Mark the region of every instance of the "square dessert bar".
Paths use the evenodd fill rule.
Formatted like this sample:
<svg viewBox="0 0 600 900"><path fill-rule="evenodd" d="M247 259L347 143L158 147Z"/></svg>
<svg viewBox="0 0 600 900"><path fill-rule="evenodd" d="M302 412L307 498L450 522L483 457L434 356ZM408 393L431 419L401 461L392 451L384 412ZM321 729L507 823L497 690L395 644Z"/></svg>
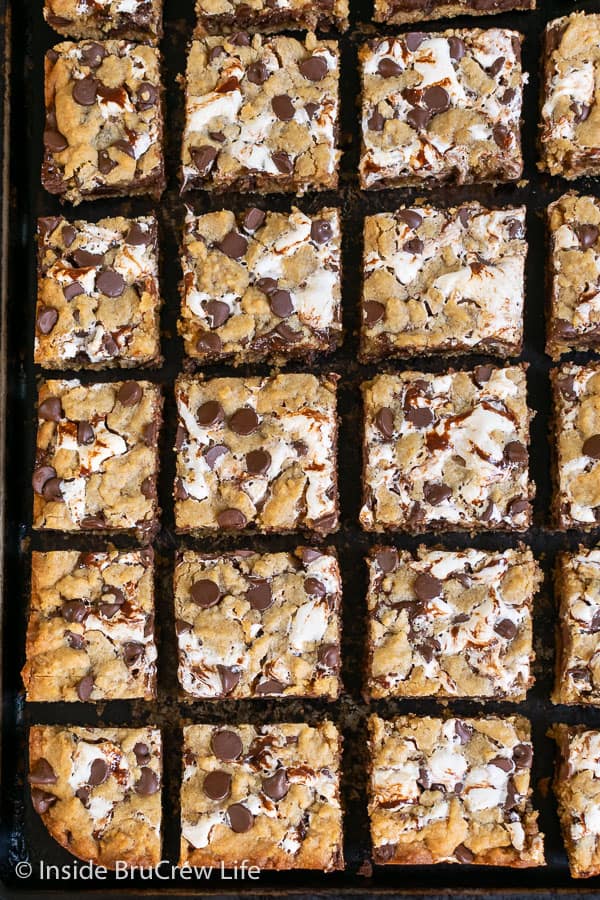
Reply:
<svg viewBox="0 0 600 900"><path fill-rule="evenodd" d="M375 0L374 20L388 24L401 24L464 15L470 15L479 16L504 12L510 10L527 10L534 9L536 5L535 0L440 0Z"/></svg>
<svg viewBox="0 0 600 900"><path fill-rule="evenodd" d="M154 558L151 550L119 551L105 552L56 551L32 554L31 597L26 646L26 661L22 674L29 701L96 701L139 698L150 700L156 696L156 647L154 639Z"/></svg>
<svg viewBox="0 0 600 900"><path fill-rule="evenodd" d="M370 743L369 811L374 862L378 864L423 865L446 863L503 866L516 868L544 865L543 835L538 832L537 815L531 804L530 770L533 758L529 721L519 716L445 719L408 715L387 721L373 715L370 720Z"/></svg>
<svg viewBox="0 0 600 900"><path fill-rule="evenodd" d="M335 698L339 695L341 577L335 552L301 547L293 553L259 553L240 551L220 555L185 551L178 556L175 572L175 613L179 652L179 680L186 694L200 698L241 698L270 696Z"/></svg>
<svg viewBox="0 0 600 900"><path fill-rule="evenodd" d="M133 531L145 539L151 538L158 526L159 508L157 498L158 451L157 440L161 423L162 403L160 388L152 383L132 381L83 385L77 380L51 380L43 383L39 392L36 458L33 476L33 525L35 529L69 531Z"/></svg>
<svg viewBox="0 0 600 900"><path fill-rule="evenodd" d="M183 164L183 190L199 187L216 190L231 188L241 191L289 191L300 192L337 188L339 153L337 149L339 54L336 41L318 41L312 33L302 41L286 37L261 38L241 32L230 37L208 37L192 41L185 82L185 125L182 148Z"/></svg>
<svg viewBox="0 0 600 900"><path fill-rule="evenodd" d="M526 399L526 367L522 365L497 369L484 365L469 372L451 372L439 375L410 371L395 375L379 375L363 385L364 410L363 499L360 521L367 531L396 530L417 533L427 530L494 530L525 531L531 525L531 503L535 490L528 477L529 412Z"/></svg>
<svg viewBox="0 0 600 900"><path fill-rule="evenodd" d="M158 200L165 186L163 154L163 118L161 103L160 54L156 48L120 40L100 42L62 43L47 52L45 63L45 97L46 117L42 171L42 183L46 190L77 205L81 200L149 194Z"/></svg>
<svg viewBox="0 0 600 900"><path fill-rule="evenodd" d="M161 860L161 803L162 749L160 731L151 727L132 728L49 726L31 726L29 736L29 781L34 810L38 813L52 838L76 857L113 870L121 860L130 866L154 867Z"/></svg>
<svg viewBox="0 0 600 900"><path fill-rule="evenodd" d="M559 359L562 354L579 350L600 350L600 200L592 196L581 196L569 192L548 207L548 224L550 249L548 271L548 305L546 351L554 360Z"/></svg>
<svg viewBox="0 0 600 900"><path fill-rule="evenodd" d="M489 29L452 30L440 33L411 32L401 36L377 38L362 46L358 54L362 71L362 146L360 164L360 183L364 189L453 182L458 184L514 181L521 177L523 166L521 150L520 127L523 83L526 79L521 68L521 35L514 31L495 28Z"/></svg>
<svg viewBox="0 0 600 900"><path fill-rule="evenodd" d="M600 707L600 548L587 549L581 546L575 553L558 553L555 575L555 589L559 604L559 625L557 631L556 677L552 699L555 703L571 705L582 704Z"/></svg>
<svg viewBox="0 0 600 900"><path fill-rule="evenodd" d="M181 842L180 865L221 865L229 869L243 860L262 869L314 869L328 871L344 869L342 815L339 792L342 738L330 721L323 721L314 728L306 724L242 725L231 727L196 725L184 727L183 778L181 793Z"/></svg>
<svg viewBox="0 0 600 900"><path fill-rule="evenodd" d="M183 280L181 286L182 303L179 330L183 338L187 355L200 362L232 360L234 364L265 359L280 363L292 358L308 359L318 351L333 351L341 341L341 233L338 209L326 208L311 216L293 208L291 213L268 212L251 207L241 216L229 211L212 212L196 217L189 211L186 219L182 255Z"/></svg>
<svg viewBox="0 0 600 900"><path fill-rule="evenodd" d="M151 42L156 43L162 35L163 0L44 0L43 14L47 23L62 35L79 39L91 39L118 38Z"/></svg>
<svg viewBox="0 0 600 900"><path fill-rule="evenodd" d="M415 553L376 546L369 557L367 686L370 697L458 697L507 699L516 702L522 701L533 682L531 666L534 656L532 645L532 609L534 596L542 580L542 574L530 551L524 547L502 551L484 551L472 549L445 551L421 546Z"/></svg>
<svg viewBox="0 0 600 900"><path fill-rule="evenodd" d="M420 206L369 216L365 219L361 341L361 358L367 363L391 356L443 354L489 353L504 357L520 354L523 333L524 271L527 248L525 237L525 207L491 210L475 202L448 209Z"/></svg>
<svg viewBox="0 0 600 900"><path fill-rule="evenodd" d="M300 529L326 534L338 529L337 454L336 375L281 374L272 377L220 378L205 381L198 377L181 376L176 383L176 397L179 419L176 441L177 471L174 490L176 527L180 531L202 533L253 527L260 532L288 532Z"/></svg>
<svg viewBox="0 0 600 900"><path fill-rule="evenodd" d="M586 878L600 874L600 731L588 730L583 726L572 726L558 724L553 726L549 733L557 743L558 755L553 784L554 791L557 798L561 830L567 853L571 878Z"/></svg>
<svg viewBox="0 0 600 900"><path fill-rule="evenodd" d="M560 529L580 528L588 530L598 527L600 514L600 365L577 366L571 363L551 371L554 400L554 488L552 509L555 526Z"/></svg>
<svg viewBox="0 0 600 900"><path fill-rule="evenodd" d="M541 169L568 179L600 174L600 108L597 85L600 74L600 14L575 13L550 22L546 27L543 57L542 100L540 135Z"/></svg>
<svg viewBox="0 0 600 900"><path fill-rule="evenodd" d="M47 369L99 369L113 367L156 366L160 364L160 294L158 278L158 250L157 221L152 215L135 219L111 218L92 223L82 221L68 222L61 216L38 219L38 290L35 341L35 362Z"/></svg>
<svg viewBox="0 0 600 900"><path fill-rule="evenodd" d="M225 34L242 31L271 33L286 30L338 30L345 31L348 26L348 0L264 0L256 0L251 4L243 0L196 0L196 7L199 34Z"/></svg>

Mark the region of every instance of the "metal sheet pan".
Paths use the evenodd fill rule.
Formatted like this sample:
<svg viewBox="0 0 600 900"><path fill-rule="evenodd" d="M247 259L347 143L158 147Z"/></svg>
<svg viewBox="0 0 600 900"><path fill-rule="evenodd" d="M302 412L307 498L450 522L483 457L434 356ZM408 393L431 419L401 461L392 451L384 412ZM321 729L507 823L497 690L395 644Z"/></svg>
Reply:
<svg viewBox="0 0 600 900"><path fill-rule="evenodd" d="M341 206L344 225L344 345L332 358L317 362L315 371L339 371L341 425L339 462L343 526L332 542L340 554L344 580L344 694L338 702L277 700L181 703L178 694L170 580L175 547L201 544L175 536L170 497L174 466L172 447L175 427L172 384L183 365L182 346L176 337L178 265L176 259L184 208L176 177L182 121L182 98L174 77L184 69L186 45L193 25L192 0L167 0L164 38L169 187L157 210L161 225L164 367L149 376L166 387L166 423L161 438L160 498L165 512L155 546L158 555L157 618L159 649L159 697L157 703L115 702L100 704L25 704L19 674L23 659L31 550L104 546L99 537L52 537L31 533L31 474L35 433L35 393L40 374L31 363L36 279L34 234L36 216L58 213L60 204L41 189L39 180L43 119L43 53L59 39L42 23L41 0L7 0L0 19L2 64L5 91L0 96L0 120L4 125L0 151L3 177L0 346L0 479L3 626L2 817L0 872L7 895L39 897L50 891L92 893L96 896L205 894L302 895L501 893L599 891L600 879L578 884L570 880L549 785L555 748L545 734L552 721L583 722L600 728L600 710L561 709L550 705L555 621L550 573L557 550L594 544L594 535L556 534L547 528L550 491L549 458L549 359L543 354L544 258L543 209L568 186L536 172L535 134L538 111L540 37L545 21L578 8L600 13L600 1L538 0L538 11L453 20L452 25L511 26L525 33L524 66L531 74L525 97L524 145L526 168L524 183L498 187L445 188L427 193L432 201L448 204L476 198L491 205L528 204L528 244L525 359L529 364L529 401L536 414L532 427L532 472L537 485L534 528L524 537L542 563L547 578L535 609L536 683L524 704L454 702L449 705L461 715L521 711L533 722L535 802L546 837L548 867L517 871L459 866L377 868L370 877L358 871L370 855L365 784L366 719L371 709L385 715L407 712L434 714L443 708L434 701L390 701L365 704L361 695L366 580L365 553L380 537L361 532L357 519L360 500L359 384L376 370L356 363L362 220L366 213L385 210L423 195L419 190L360 193L356 179L359 139L356 101L359 93L357 48L364 38L375 33L369 0L351 0L353 29L342 38L342 138L345 151L339 192L304 197L230 195L220 198L202 192L186 197L198 212L229 206L240 210L252 202L287 210L293 202L309 212L329 203ZM113 724L155 723L163 729L165 746L164 858L177 862L181 728L186 722L315 721L330 716L345 734L343 789L347 870L336 874L296 872L263 874L259 881L134 881L41 880L39 863L72 865L73 859L52 840L31 807L25 781L27 728L30 723ZM393 537L392 544L409 549L417 544L489 548L512 546L523 538L494 534L474 536ZM137 214L152 210L153 202L141 198L81 204L76 217L95 219L112 213ZM293 536L204 540L202 547L282 549L295 546ZM32 876L19 879L14 868L19 861L31 862ZM446 361L422 361L424 369L443 371ZM598 195L600 184L583 181L577 187ZM239 369L237 375L268 371L264 365ZM116 546L133 546L133 541L120 537ZM226 374L226 367L214 367L213 374ZM448 27L443 20L426 28ZM465 366L483 361L471 356Z"/></svg>

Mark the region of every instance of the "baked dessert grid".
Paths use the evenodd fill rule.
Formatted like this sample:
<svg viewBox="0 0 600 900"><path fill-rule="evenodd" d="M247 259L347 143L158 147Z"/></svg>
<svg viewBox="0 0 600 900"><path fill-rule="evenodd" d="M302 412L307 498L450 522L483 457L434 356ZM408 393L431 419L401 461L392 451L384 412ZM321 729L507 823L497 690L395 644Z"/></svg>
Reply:
<svg viewBox="0 0 600 900"><path fill-rule="evenodd" d="M365 611L366 571L363 558L370 547L381 541L381 535L366 536L357 526L359 499L355 487L359 461L356 437L359 428L358 383L374 376L375 366L357 366L353 360L358 344L353 332L358 323L359 291L356 256L363 215L392 210L419 197L448 206L450 198L478 200L490 206L528 204L528 239L538 252L543 243L543 229L538 215L550 199L557 199L563 191L556 180L545 197L529 188L503 187L496 191L476 186L460 191L385 192L375 199L355 192L356 148L349 148L344 155L342 185L338 193L310 194L303 198L270 196L265 208L290 211L292 203L315 214L321 206L342 206L345 260L349 265L344 279L343 312L346 331L342 348L329 359L315 361L310 371L342 373L340 392L341 423L339 472L342 491L342 531L330 540L340 553L345 590L343 655L345 679L350 688L337 703L284 701L236 702L219 709L208 704L178 706L182 715L195 721L222 722L316 721L325 715L339 723L346 736L344 760L344 798L349 809L346 820L349 874L353 874L369 852L365 811L365 760L361 752L367 709L360 698L360 686L353 674L353 660L360 660L365 641L356 608ZM159 371L138 375L165 385L166 425L161 438L160 496L163 509L162 527L155 544L158 554L158 582L163 588L157 612L159 628L159 699L156 705L131 702L126 708L106 707L104 720L124 724L143 722L161 725L169 757L178 761L182 733L169 731L173 719L169 707L176 690L176 678L161 665L161 652L176 652L170 613L170 581L175 547L200 547L195 540L173 538L171 488L175 465L171 448L174 431L173 377L184 368L179 344L165 338L165 331L174 332L179 304L174 285L167 284L162 336L165 364ZM528 376L537 417L532 426L532 455L537 463L534 475L538 490L533 509L538 518L548 503L547 461L549 452L546 430L549 414L548 360L541 355L540 300L532 290L540 274L533 258L528 264L529 285L526 296L525 358L532 364ZM536 604L534 623L538 658L533 665L537 680L529 703L524 706L486 704L484 712L522 713L533 718L535 754L546 757L535 762L534 774L551 774L549 747L542 724L549 715L557 722L562 711L550 711L551 660L541 638L545 618L554 615L546 588ZM170 190L160 215L162 261L171 264L177 255L184 206L176 194L174 173L179 157L178 139L181 121L176 119L170 93L167 102ZM522 536L508 537L495 533L472 538L453 534L427 535L420 540L429 546L498 548L517 545ZM116 201L88 204L74 212L67 206L67 216L92 220L102 215L151 213L152 203ZM295 535L217 540L213 547L287 550L302 542ZM167 20L167 42L176 37L177 59L167 57L167 70L173 74L184 70L182 31ZM31 545L42 548L83 544L98 546L98 541L78 537L49 539L36 535ZM357 92L357 78L351 67L357 41L343 39L342 72ZM522 537L538 558L547 548L547 530L536 526ZM185 197L199 214L217 210L221 201L195 191ZM270 371L263 364L238 368L215 367L214 375L240 377ZM98 720L93 708L61 710L58 718L92 724ZM544 804L542 830L552 835L553 859L561 849L553 813ZM440 707L432 701L406 701L400 709L422 715L439 713ZM344 128L356 132L351 88L341 97ZM511 28L518 17L507 15L492 19L468 20L460 25L487 27L501 23ZM166 774L166 792L176 808L179 767L168 762L172 772ZM56 721L49 710L31 706L26 713L31 722ZM370 706L387 718L400 710L396 701L382 701ZM442 872L448 883L464 883L474 875L455 869ZM409 366L427 371L444 371L445 362L429 359ZM535 73L537 47L525 45L525 70ZM59 207L40 192L39 214L59 211ZM475 704L455 702L451 708L478 716L483 710ZM176 859L177 822L166 840L170 858ZM227 197L229 206L241 212L249 205L248 197ZM28 828L42 841L43 829L30 811ZM532 144L525 147L527 172L535 178ZM574 549L580 536L567 534L556 546ZM526 99L533 114L536 78L526 89ZM395 536L390 542L400 548L414 546L412 540ZM530 16L539 24L541 12L519 16L516 28ZM390 883L384 873L377 872L371 885ZM559 720L577 721L581 712L570 710ZM584 718L597 725L598 717L592 709ZM24 560L20 580L25 585L28 560ZM468 356L468 364L491 360ZM82 380L87 383L99 377L83 373ZM124 373L114 372L106 380L117 380ZM118 546L130 546L128 539L117 539ZM300 366L289 364L286 371L300 371ZM593 535L583 538L586 545L593 545ZM544 873L540 869L534 874L538 884ZM29 324L33 327L33 311L28 307ZM397 372L398 363L383 368ZM426 875L415 873L415 884ZM441 870L432 872L438 884ZM549 569L551 550L543 568ZM445 21L444 29L456 23Z"/></svg>

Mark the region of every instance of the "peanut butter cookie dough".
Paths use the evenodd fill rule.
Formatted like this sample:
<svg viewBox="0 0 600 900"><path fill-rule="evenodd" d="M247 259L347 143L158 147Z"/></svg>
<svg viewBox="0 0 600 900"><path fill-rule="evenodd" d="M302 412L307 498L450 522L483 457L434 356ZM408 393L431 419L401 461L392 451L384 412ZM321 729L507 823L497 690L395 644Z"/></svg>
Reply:
<svg viewBox="0 0 600 900"><path fill-rule="evenodd" d="M176 527L179 531L203 533L227 530L239 531L248 527L261 532L288 532L302 529L326 535L338 529L336 375L281 374L263 378L218 378L205 381L198 377L181 376L176 383L176 397L179 419L176 441L177 473L174 490Z"/></svg>
<svg viewBox="0 0 600 900"><path fill-rule="evenodd" d="M459 697L508 699L514 702L523 701L533 681L531 666L534 656L532 645L532 609L534 595L542 580L542 573L531 552L523 546L503 551L484 551L472 549L449 551L421 547L414 553L383 546L374 548L369 558L367 686L370 697Z"/></svg>
<svg viewBox="0 0 600 900"><path fill-rule="evenodd" d="M555 575L555 589L559 604L559 625L557 633L556 676L552 702L560 704L581 704L600 706L600 548L587 549L580 546L575 553L564 552L558 554Z"/></svg>
<svg viewBox="0 0 600 900"><path fill-rule="evenodd" d="M591 196L581 196L569 192L548 207L548 224L550 245L548 294L549 298L546 351L555 361L566 353L576 350L600 350L600 200Z"/></svg>
<svg viewBox="0 0 600 900"><path fill-rule="evenodd" d="M571 878L587 878L600 874L600 731L588 730L583 726L572 726L558 724L553 726L549 733L557 743L558 755L553 785L557 800L562 834L567 853Z"/></svg>
<svg viewBox="0 0 600 900"><path fill-rule="evenodd" d="M520 354L523 334L524 272L527 249L525 234L525 207L491 210L471 201L458 208L442 209L429 206L403 207L393 213L381 213L365 218L361 343L361 357L366 363L390 356L402 356L444 354L489 353L503 357Z"/></svg>
<svg viewBox="0 0 600 900"><path fill-rule="evenodd" d="M251 551L240 551L218 555L185 551L178 556L175 572L175 612L179 651L179 680L186 694L200 698L241 698L270 696L335 698L339 695L341 577L335 552L300 546L294 553L255 553Z"/></svg>
<svg viewBox="0 0 600 900"><path fill-rule="evenodd" d="M196 9L198 20L198 34L227 34L240 31L272 33L287 30L334 30L345 31L348 26L348 0L267 0L196 0Z"/></svg>
<svg viewBox="0 0 600 900"><path fill-rule="evenodd" d="M544 866L543 835L538 832L537 814L531 806L530 770L533 758L529 721L519 716L468 719L420 717L409 715L386 721L374 715L370 720L370 753L369 810L374 862L379 864L426 865L437 863L451 863L516 867Z"/></svg>
<svg viewBox="0 0 600 900"><path fill-rule="evenodd" d="M156 48L119 39L100 42L61 43L47 52L45 63L45 95L46 117L42 182L47 191L75 204L85 199L149 194L158 200L165 186L163 151L163 117L161 100L160 55Z"/></svg>
<svg viewBox="0 0 600 900"><path fill-rule="evenodd" d="M550 22L546 27L543 60L541 121L540 128L540 168L556 175L569 179L600 174L600 103L599 99L600 71L600 14L575 13Z"/></svg>
<svg viewBox="0 0 600 900"><path fill-rule="evenodd" d="M535 0L440 0L375 0L374 20L388 24L402 24L456 16L469 15L479 16L504 12L510 10L527 10L534 9L536 5Z"/></svg>
<svg viewBox="0 0 600 900"><path fill-rule="evenodd" d="M161 801L162 753L160 732L153 728L97 728L58 726L31 726L29 734L29 781L33 806L52 837L62 846L76 857L113 870L121 860L132 866L155 867L161 859Z"/></svg>
<svg viewBox="0 0 600 900"><path fill-rule="evenodd" d="M520 131L523 86L526 79L521 67L521 35L515 31L493 28L488 30L464 29L429 34L413 32L397 37L377 38L362 46L359 55L362 72L362 146L360 164L360 183L363 188L379 188L452 182L457 184L519 180L523 170Z"/></svg>
<svg viewBox="0 0 600 900"><path fill-rule="evenodd" d="M563 530L574 528L589 530L597 527L600 520L600 365L592 364L584 366L566 364L551 371L554 402L554 481L553 516L556 527Z"/></svg>
<svg viewBox="0 0 600 900"><path fill-rule="evenodd" d="M95 223L81 221L69 222L59 215L38 219L38 291L35 340L35 362L47 369L102 369L110 367L160 366L160 294L158 278L158 247L157 222L154 216L127 219L120 217L101 220Z"/></svg>
<svg viewBox="0 0 600 900"><path fill-rule="evenodd" d="M163 0L44 0L44 7L43 11L46 22L60 34L78 39L92 39L117 38L144 41L156 43L162 35Z"/></svg>
<svg viewBox="0 0 600 900"><path fill-rule="evenodd" d="M239 217L230 211L211 212L197 217L189 210L186 220L182 256L183 280L181 286L182 303L179 330L184 340L187 355L200 362L231 360L235 364L266 359L281 364L294 357L309 360L317 351L334 351L341 341L341 233L338 209L325 208L310 217L294 207L291 213L268 212L251 207Z"/></svg>
<svg viewBox="0 0 600 900"><path fill-rule="evenodd" d="M207 37L192 42L185 81L185 127L183 139L183 190L199 187L215 190L234 189L240 191L290 191L301 194L309 190L336 189L340 154L337 149L339 56L337 41L319 41L311 32L303 41L285 37L262 38L241 32L229 37Z"/></svg>
<svg viewBox="0 0 600 900"><path fill-rule="evenodd" d="M162 399L159 387L151 383L132 381L83 385L77 380L51 380L43 383L39 392L36 459L33 477L33 525L35 529L69 531L132 531L147 541L157 529L159 512L157 496L158 450L157 442L161 421Z"/></svg>
<svg viewBox="0 0 600 900"><path fill-rule="evenodd" d="M154 575L153 554L151 550L111 552L56 551L32 554L32 586L26 646L26 662L22 674L29 701L95 701L140 698L151 700L156 696L156 646L154 640Z"/></svg>
<svg viewBox="0 0 600 900"><path fill-rule="evenodd" d="M329 871L344 868L342 822L339 788L342 738L331 721L323 721L314 728L306 724L244 725L228 727L197 725L184 727L183 778L181 797L181 844L180 865L223 865L228 868L243 860L262 869L313 869Z"/></svg>
<svg viewBox="0 0 600 900"><path fill-rule="evenodd" d="M404 372L398 375L379 375L363 385L364 409L364 437L363 504L359 519L367 531L397 530L420 534L423 530L526 531L531 522L531 501L536 491L528 476L529 423L531 416L526 399L526 369L524 365L497 369L484 364L470 371L438 375L419 372Z"/></svg>

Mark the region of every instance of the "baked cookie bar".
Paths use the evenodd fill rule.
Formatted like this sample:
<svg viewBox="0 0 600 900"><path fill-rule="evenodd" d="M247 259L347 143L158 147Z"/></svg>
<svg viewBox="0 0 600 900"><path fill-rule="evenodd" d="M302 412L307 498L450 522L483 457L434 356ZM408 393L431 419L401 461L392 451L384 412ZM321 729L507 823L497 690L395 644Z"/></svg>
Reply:
<svg viewBox="0 0 600 900"><path fill-rule="evenodd" d="M95 223L81 221L69 222L59 215L38 219L38 288L34 358L36 363L47 369L69 369L150 366L160 365L160 294L158 278L158 248L157 221L153 215L132 219L120 217L101 220Z"/></svg>
<svg viewBox="0 0 600 900"><path fill-rule="evenodd" d="M320 41L311 33L302 41L286 37L263 38L240 32L230 37L207 37L192 41L185 83L185 126L183 140L183 190L200 187L216 190L233 189L241 191L291 191L296 193L337 188L340 153L337 149L339 54L336 41Z"/></svg>
<svg viewBox="0 0 600 900"><path fill-rule="evenodd" d="M370 697L461 697L506 699L515 702L524 701L527 689L533 684L532 609L534 596L542 580L542 574L530 550L523 547L503 551L465 550L448 551L421 547L414 553L389 547L375 547L369 556L367 689Z"/></svg>
<svg viewBox="0 0 600 900"><path fill-rule="evenodd" d="M553 785L557 799L561 830L567 853L571 878L586 878L600 874L600 820L598 812L600 804L600 731L588 730L583 726L572 726L557 724L552 727L550 734L557 743L558 756Z"/></svg>
<svg viewBox="0 0 600 900"><path fill-rule="evenodd" d="M161 105L160 53L156 48L121 40L109 40L101 42L62 43L47 52L45 63L45 99L46 115L42 182L47 191L75 204L85 199L151 194L157 200L165 187L163 152L163 115Z"/></svg>
<svg viewBox="0 0 600 900"><path fill-rule="evenodd" d="M597 85L600 78L600 14L575 13L550 22L546 27L543 57L542 100L540 135L541 169L568 179L600 174L600 104Z"/></svg>
<svg viewBox="0 0 600 900"><path fill-rule="evenodd" d="M487 353L503 357L518 355L521 351L523 331L524 273L527 246L525 236L525 207L491 210L474 201L457 208L442 209L429 206L403 207L392 213L385 212L366 217L364 229L361 357L366 363L390 356L408 357L415 355Z"/></svg>
<svg viewBox="0 0 600 900"><path fill-rule="evenodd" d="M556 677L552 699L554 703L573 705L580 704L600 706L600 549L580 547L575 553L558 553L555 575L555 589L559 604L559 623L557 631Z"/></svg>
<svg viewBox="0 0 600 900"><path fill-rule="evenodd" d="M501 718L492 716L473 719L419 717L408 715L387 721L373 715L370 720L370 743L369 810L374 863L382 864L421 865L444 863L523 867L544 865L543 835L538 832L537 815L531 804L530 770L533 757L529 722L520 716Z"/></svg>
<svg viewBox="0 0 600 900"><path fill-rule="evenodd" d="M240 31L273 33L285 30L336 30L345 31L348 26L348 0L316 0L312 3L307 0L256 0L251 4L243 0L196 0L196 7L199 34L227 34Z"/></svg>
<svg viewBox="0 0 600 900"><path fill-rule="evenodd" d="M174 490L176 527L179 531L203 533L251 527L260 532L287 532L303 529L325 535L338 530L337 456L336 375L319 376L296 374L284 374L269 377L219 378L205 381L198 377L181 376L176 383L176 397L179 419L176 441L177 471Z"/></svg>
<svg viewBox="0 0 600 900"><path fill-rule="evenodd" d="M493 530L526 531L531 522L531 501L535 491L528 474L529 423L531 416L526 399L526 367L522 365L498 369L483 364L468 372L450 372L440 375L410 371L395 375L379 375L364 385L363 504L360 514L361 525L368 531L395 530L419 533L425 530Z"/></svg>
<svg viewBox="0 0 600 900"><path fill-rule="evenodd" d="M31 726L29 734L29 780L33 807L54 839L76 857L113 870L120 861L132 866L155 867L161 859L161 801L162 753L160 732L154 728L95 728L60 726Z"/></svg>
<svg viewBox="0 0 600 900"><path fill-rule="evenodd" d="M33 476L33 528L38 529L54 529L62 531L134 531L147 540L158 526L159 509L157 495L158 452L157 441L161 420L162 400L159 386L146 382L130 381L84 385L78 380L51 380L43 383L39 392L36 458Z"/></svg>
<svg viewBox="0 0 600 900"><path fill-rule="evenodd" d="M330 871L343 868L342 814L339 792L341 737L332 722L324 721L315 727L305 724L241 725L230 728L210 725L192 725L184 728L183 777L181 796L181 842L180 865L222 865L228 869L243 860L262 869L313 869Z"/></svg>
<svg viewBox="0 0 600 900"><path fill-rule="evenodd" d="M527 10L534 9L536 5L535 0L440 0L375 0L374 20L388 24L402 24L456 16L469 15L479 16L504 12L510 10Z"/></svg>
<svg viewBox="0 0 600 900"><path fill-rule="evenodd" d="M598 410L600 406L600 366L592 364L584 366L567 364L551 371L554 403L554 489L552 509L555 526L560 529L581 528L587 530L597 527L600 520L600 422Z"/></svg>
<svg viewBox="0 0 600 900"><path fill-rule="evenodd" d="M101 39L115 37L156 43L162 35L163 0L44 0L43 14L46 22L60 34L79 39Z"/></svg>
<svg viewBox="0 0 600 900"><path fill-rule="evenodd" d="M521 35L515 31L494 28L453 30L440 33L411 32L400 36L376 38L361 47L359 57L362 73L362 145L359 169L361 187L379 188L451 182L459 184L519 180L523 170L520 129L523 84L526 80L521 67Z"/></svg>
<svg viewBox="0 0 600 900"><path fill-rule="evenodd" d="M548 207L549 248L548 279L548 313L546 351L556 361L565 353L578 350L600 350L600 201L594 197L567 193Z"/></svg>
<svg viewBox="0 0 600 900"><path fill-rule="evenodd" d="M235 364L266 359L279 364L294 358L310 359L317 351L334 351L341 340L341 233L338 209L326 208L310 216L293 207L291 213L267 212L254 207L239 216L230 211L211 212L197 217L188 210L182 252L181 316L179 327L188 357L203 363L230 360Z"/></svg>
<svg viewBox="0 0 600 900"><path fill-rule="evenodd" d="M270 696L335 698L339 695L341 577L335 552L301 547L293 553L259 553L240 551L218 555L185 551L179 554L175 570L175 611L179 653L179 680L186 694L198 698L240 698Z"/></svg>
<svg viewBox="0 0 600 900"><path fill-rule="evenodd" d="M150 700L156 696L156 647L154 639L154 561L152 549L132 551L86 552L70 551L33 552L32 556L31 581L31 596L26 645L26 661L22 674L28 701L96 701L139 698Z"/></svg>

